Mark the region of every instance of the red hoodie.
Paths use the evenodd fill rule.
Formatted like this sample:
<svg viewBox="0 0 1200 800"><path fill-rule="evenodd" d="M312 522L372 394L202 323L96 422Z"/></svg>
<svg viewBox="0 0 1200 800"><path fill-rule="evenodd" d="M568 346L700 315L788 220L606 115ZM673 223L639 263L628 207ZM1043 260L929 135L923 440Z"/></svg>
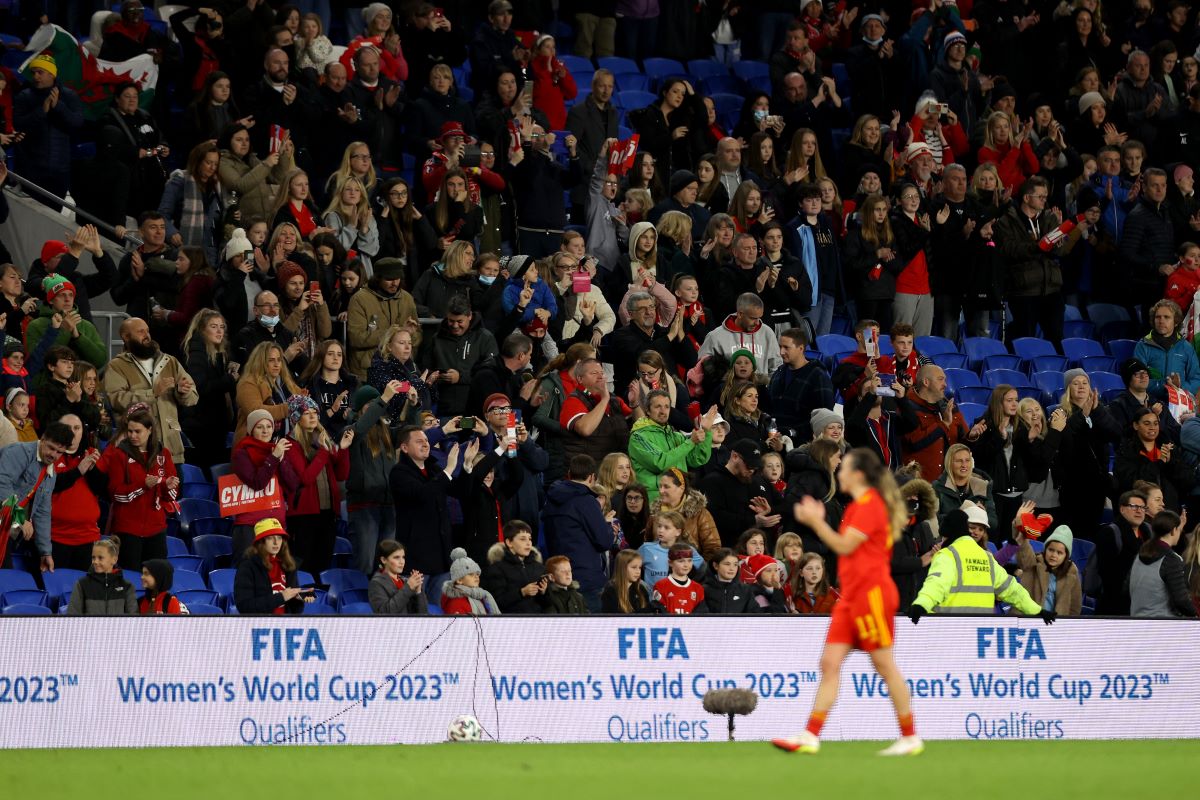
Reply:
<svg viewBox="0 0 1200 800"><path fill-rule="evenodd" d="M96 541L101 537L98 522L100 515L100 507L97 497L85 477L79 475L77 469L87 452L61 455L55 463L56 484L51 509L51 542L69 546L85 545Z"/></svg>
<svg viewBox="0 0 1200 800"><path fill-rule="evenodd" d="M167 479L178 476L168 450L160 449L156 454L136 453L126 440L117 445L110 445L104 452L96 467L108 476L108 485L113 503L110 510L110 526L113 532L145 537L153 536L166 529L166 507L177 500L177 491L167 489ZM146 478L151 475L163 479L153 487L147 487Z"/></svg>

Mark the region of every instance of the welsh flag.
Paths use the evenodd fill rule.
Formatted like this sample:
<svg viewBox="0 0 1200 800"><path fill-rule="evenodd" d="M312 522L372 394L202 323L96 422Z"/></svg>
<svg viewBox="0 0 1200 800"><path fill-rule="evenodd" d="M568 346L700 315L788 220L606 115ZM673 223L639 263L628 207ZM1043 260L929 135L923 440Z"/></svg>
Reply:
<svg viewBox="0 0 1200 800"><path fill-rule="evenodd" d="M27 80L30 76L29 63L36 54L48 53L56 60L58 82L72 89L81 99L85 116L89 120L97 119L109 109L114 85L126 82L136 83L141 91L139 103L144 109L153 100L159 69L150 55L144 54L123 62L112 62L99 59L79 44L72 34L57 25L47 24L37 30L24 50L32 53L18 70Z"/></svg>

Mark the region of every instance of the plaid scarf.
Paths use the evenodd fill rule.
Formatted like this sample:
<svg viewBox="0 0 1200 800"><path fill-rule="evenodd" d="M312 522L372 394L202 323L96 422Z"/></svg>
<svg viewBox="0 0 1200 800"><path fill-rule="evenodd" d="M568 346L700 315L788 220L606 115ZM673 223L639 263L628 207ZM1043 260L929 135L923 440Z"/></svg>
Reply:
<svg viewBox="0 0 1200 800"><path fill-rule="evenodd" d="M206 216L206 202L205 195L192 177L182 170L177 170L171 178L179 177L183 183L183 191L178 229L184 244L189 246L206 247L210 245L211 234Z"/></svg>

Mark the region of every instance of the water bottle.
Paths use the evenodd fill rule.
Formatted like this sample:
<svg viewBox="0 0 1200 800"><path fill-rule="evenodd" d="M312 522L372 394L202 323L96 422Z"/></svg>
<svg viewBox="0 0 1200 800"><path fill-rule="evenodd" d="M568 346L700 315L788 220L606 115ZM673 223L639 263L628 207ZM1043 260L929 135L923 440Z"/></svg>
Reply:
<svg viewBox="0 0 1200 800"><path fill-rule="evenodd" d="M514 412L509 411L506 431L506 435L509 441L506 447L505 457L509 458L517 458L516 428L516 417Z"/></svg>

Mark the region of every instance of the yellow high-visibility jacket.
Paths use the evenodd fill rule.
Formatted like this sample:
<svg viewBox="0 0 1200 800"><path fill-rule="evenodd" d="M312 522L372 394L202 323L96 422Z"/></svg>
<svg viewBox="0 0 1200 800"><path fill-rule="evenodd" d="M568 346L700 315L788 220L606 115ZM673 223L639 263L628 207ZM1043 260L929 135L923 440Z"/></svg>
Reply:
<svg viewBox="0 0 1200 800"><path fill-rule="evenodd" d="M997 599L1010 604L1021 614L1035 615L1041 612L1041 606L1032 599L1024 587L1001 567L990 553L968 536L961 536L948 546L941 549L931 560L929 573L914 603L933 613L950 614L988 613L994 611Z"/></svg>

